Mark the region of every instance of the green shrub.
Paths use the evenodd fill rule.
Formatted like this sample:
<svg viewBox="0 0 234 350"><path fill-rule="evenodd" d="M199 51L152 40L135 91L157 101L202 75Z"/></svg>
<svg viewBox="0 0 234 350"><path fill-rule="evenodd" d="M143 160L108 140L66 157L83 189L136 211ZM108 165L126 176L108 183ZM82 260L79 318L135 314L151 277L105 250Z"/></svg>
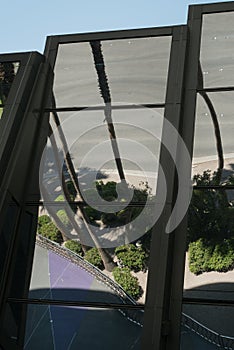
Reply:
<svg viewBox="0 0 234 350"><path fill-rule="evenodd" d="M45 225L52 222L51 221L51 220L49 216L47 215L41 215L43 216L39 216L38 219L38 226L37 230L40 235L41 233L41 228Z"/></svg>
<svg viewBox="0 0 234 350"><path fill-rule="evenodd" d="M234 239L225 239L222 241L217 242L214 240L206 240L201 238L196 241L189 244L189 265L190 271L197 275L205 272L214 271L225 272L233 268L234 264Z"/></svg>
<svg viewBox="0 0 234 350"><path fill-rule="evenodd" d="M78 241L74 240L69 240L65 242L65 247L72 251L76 253L76 254L83 255L83 252L81 244Z"/></svg>
<svg viewBox="0 0 234 350"><path fill-rule="evenodd" d="M234 239L225 239L224 241L215 245L212 256L210 260L210 269L213 270L221 272L225 272L233 268L234 264Z"/></svg>
<svg viewBox="0 0 234 350"><path fill-rule="evenodd" d="M116 282L130 295L137 300L142 295L143 291L139 284L137 277L132 276L131 273L130 269L127 267L122 268L116 267L113 271L113 276Z"/></svg>
<svg viewBox="0 0 234 350"><path fill-rule="evenodd" d="M85 253L84 258L86 260L90 263L99 268L100 269L104 269L104 266L101 257L97 248L91 248Z"/></svg>
<svg viewBox="0 0 234 350"><path fill-rule="evenodd" d="M212 246L207 247L203 239L200 239L196 241L189 244L189 267L191 272L197 275L203 273L201 272L210 271L209 267L209 263L212 253Z"/></svg>
<svg viewBox="0 0 234 350"><path fill-rule="evenodd" d="M115 253L117 256L119 260L125 267L128 267L135 272L146 269L146 263L147 255L143 248L141 247L137 247L133 244L130 244L126 245L120 246L115 249Z"/></svg>
<svg viewBox="0 0 234 350"><path fill-rule="evenodd" d="M54 224L53 222L50 222L46 224L42 226L41 226L40 230L40 234L45 237L55 242L59 243L59 244L63 242L63 239L61 233L58 229Z"/></svg>

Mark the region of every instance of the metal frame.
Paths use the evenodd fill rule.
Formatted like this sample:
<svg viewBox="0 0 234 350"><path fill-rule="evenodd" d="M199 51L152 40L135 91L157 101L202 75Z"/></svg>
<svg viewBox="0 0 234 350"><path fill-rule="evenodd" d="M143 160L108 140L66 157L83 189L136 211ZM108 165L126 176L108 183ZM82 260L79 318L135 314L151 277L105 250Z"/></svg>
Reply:
<svg viewBox="0 0 234 350"><path fill-rule="evenodd" d="M97 40L102 40L100 41L108 40L121 39L134 38L138 38L150 36L172 36L172 27L164 27L158 28L152 27L154 28L149 28L128 30L108 31L77 34L59 35L46 37L47 39L45 47L44 54L47 58L52 68L54 68L55 63L57 54L58 46L61 44L68 44L82 42Z"/></svg>
<svg viewBox="0 0 234 350"><path fill-rule="evenodd" d="M221 13L234 11L234 1L229 2L189 6L188 26L173 26L165 27L77 34L51 36L47 38L44 54L47 61L53 69L55 65L59 45L97 40L109 40L133 38L172 36L172 42L165 104L158 104L153 107L165 107L165 119L171 123L182 137L192 157L193 150L194 130L197 94L199 90L211 91L233 91L234 86L201 89L198 85L198 77L200 50L202 22L203 14ZM142 349L153 350L178 350L180 346L180 336L181 312L183 303L199 304L204 303L212 303L212 301L192 298L183 298L183 291L185 256L187 217L185 217L179 226L170 234L165 234L165 228L175 203L178 187L176 176L176 166L163 144L161 150L160 162L165 173L167 181L167 201L160 219L154 228L151 249L142 341ZM33 87L33 81L37 81L34 92L35 104L39 119L49 111L62 111L79 110L87 107L76 107L56 108L47 98L43 92L48 76L51 85L51 73L47 63L42 63L42 57L36 53L21 53L0 55L0 62L15 61L20 61L20 66L6 104L1 123L7 115L9 119L0 131L0 161L7 166L0 168L1 187L0 206L3 215L11 199L8 191L9 187L14 193L14 173L19 170L17 166L18 149L12 157L12 152L19 143L23 132L20 127L28 113L32 113L28 105L28 97ZM21 304L28 304L32 301L23 297L8 299L11 287L8 280L13 279L16 261L13 254L21 241L16 229L8 253L3 286L0 296L1 316L5 313L6 300ZM35 200L38 193L33 196L33 187L30 187L27 198L22 193L27 187L25 183L20 189L16 189L16 198L21 207L21 214L30 211L35 215L35 211L40 204L39 199ZM30 246L27 270L27 277L25 283L27 290L31 268L33 251L34 237L28 237ZM38 161L42 145L46 141L44 132L41 141L31 142L32 147L36 146L38 158L36 161L33 175L37 179L37 171ZM13 349L23 348L22 336L18 343L11 345ZM183 161L177 148L177 162L180 167ZM8 345L4 335L0 333L0 338L2 342ZM163 130L163 140L168 137L167 132ZM45 117L43 122L46 130L48 121ZM54 302L59 304L59 301L44 301L45 304ZM159 176L158 183L160 189L162 180ZM32 153L29 161L33 161L34 156ZM11 117L19 114L19 119ZM98 306L94 301L93 306ZM109 307L118 307L113 305ZM10 169L7 164L11 165Z"/></svg>
<svg viewBox="0 0 234 350"><path fill-rule="evenodd" d="M178 235L177 230L169 234L165 233L166 225L173 209L177 192L176 173L175 164L163 145L166 141L168 134L164 125L162 140L160 163L164 171L167 182L167 195L166 204L158 223L155 226L152 238L151 247L151 253L149 265L149 273L147 289L147 296L145 308L145 315L143 328L142 349L175 349L179 348L180 326L180 317L181 299L180 294L183 277L183 264L176 274L177 278L173 280L173 268L175 256L176 244ZM187 38L187 30L186 26L174 29L172 40L172 44L168 80L165 114L165 118L172 124L179 133L183 92L184 68ZM181 259L183 262L183 249L181 253L181 241L178 247L180 253L176 258L177 264ZM159 176L157 188L161 189L161 180ZM176 148L178 140L174 140ZM176 303L173 301L176 297Z"/></svg>
<svg viewBox="0 0 234 350"><path fill-rule="evenodd" d="M165 348L166 344L168 349L173 345L175 349L175 343L179 344L181 309L181 293L183 281L183 264L180 265L180 270L176 275L181 277L172 281L168 277L172 270L173 260L168 257L173 257L175 240L176 233L168 235L164 232L165 228L165 224L169 218L173 208L177 189L177 185L175 180L176 174L175 165L165 149L162 149L160 162L166 174L168 190L167 204L160 222L156 225L154 237L151 246L151 255L147 293L147 298L145 308L145 317L143 329L142 349L154 349ZM60 44L65 44L95 40L108 40L157 36L172 36L172 40L169 67L165 105L165 117L179 132L183 91L184 67L187 37L187 30L186 26L173 26L175 27L155 28L132 30L72 35L49 37L46 45L45 54L53 68L55 64L57 51ZM171 326L173 330L172 336L166 338L167 333L167 324L172 316L173 320ZM51 109L57 111L74 110L77 108L59 108L54 107ZM171 301L171 289L176 296L176 303ZM184 261L183 250L180 249L180 261ZM155 266L155 256L157 256L157 262L158 266ZM165 132L163 139L169 135ZM178 303L178 295L180 295L180 302ZM177 245L181 248L181 242ZM174 305L169 307L166 306L172 304Z"/></svg>
<svg viewBox="0 0 234 350"><path fill-rule="evenodd" d="M4 254L2 257L4 270L1 278L0 303L0 344L6 349L23 349L26 314L26 306L17 307L10 310L8 303L8 296L18 295L21 299L27 295L30 281L37 223L37 204L28 208L26 201L34 200L38 201L40 197L39 188L39 164L42 150L45 144L48 131L48 116L42 117L42 109L45 101L50 95L49 91L52 85L52 71L41 54L34 52L6 55L0 55L0 61L7 61L20 62L20 68L14 80L6 102L1 120L1 128L0 135L1 139L0 162L1 175L0 192L0 210L1 214L0 229L0 235L3 234L3 225L8 209L14 202L17 207L17 216L11 219L14 224L9 235ZM12 327L12 321L15 317L16 324L15 337L11 337ZM38 110L37 114L34 109Z"/></svg>

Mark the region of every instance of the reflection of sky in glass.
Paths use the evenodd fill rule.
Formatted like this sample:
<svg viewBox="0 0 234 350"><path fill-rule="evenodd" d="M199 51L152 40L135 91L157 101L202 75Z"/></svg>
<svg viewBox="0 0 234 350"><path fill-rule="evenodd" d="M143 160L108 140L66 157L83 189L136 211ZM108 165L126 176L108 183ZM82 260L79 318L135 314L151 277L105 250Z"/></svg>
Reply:
<svg viewBox="0 0 234 350"><path fill-rule="evenodd" d="M194 150L194 162L199 159L204 161L206 158L212 160L217 160L218 156L217 155L215 134L211 116L209 110L202 97L198 94L197 108L195 129ZM218 119L221 134L224 156L227 159L231 157L234 158L234 142L233 138L234 132L234 111L233 106L234 96L234 92L219 92L215 93L213 92L208 94L212 102L216 112Z"/></svg>
<svg viewBox="0 0 234 350"><path fill-rule="evenodd" d="M135 109L113 110L112 115L116 133L118 146L126 175L130 174L139 177L139 183L144 172L154 179L158 170L158 166L160 146L160 141L164 111L163 109L155 109L143 108L141 109ZM66 140L76 169L89 168L116 173L117 171L106 122L104 120L104 115L103 110L87 110L89 109L78 112L62 112L58 113ZM152 186L155 187L155 179ZM60 142L57 139L59 147Z"/></svg>
<svg viewBox="0 0 234 350"><path fill-rule="evenodd" d="M202 69L204 80L204 87L234 86L234 25L233 27L234 19L234 11L229 13L220 13L203 15L202 39L201 42L201 54L200 56Z"/></svg>
<svg viewBox="0 0 234 350"><path fill-rule="evenodd" d="M167 76L170 51L171 37L166 36L164 37L157 37L130 39L114 40L102 41L102 50L108 82L113 103L135 104L154 103L163 103L165 99ZM87 41L82 43L64 44L59 46L55 69L55 82L54 89L57 107L66 106L90 106L104 104L100 95L95 66L90 45Z"/></svg>

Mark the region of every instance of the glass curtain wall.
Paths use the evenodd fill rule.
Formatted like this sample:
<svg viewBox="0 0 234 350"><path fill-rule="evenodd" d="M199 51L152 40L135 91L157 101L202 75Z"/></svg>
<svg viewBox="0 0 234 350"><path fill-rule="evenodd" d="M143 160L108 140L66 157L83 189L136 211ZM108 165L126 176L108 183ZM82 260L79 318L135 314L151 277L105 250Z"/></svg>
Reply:
<svg viewBox="0 0 234 350"><path fill-rule="evenodd" d="M66 37L58 44L56 58L54 62L54 92L52 108L46 108L46 112L50 112L50 135L41 162L40 185L42 200L39 210L38 231L29 296L28 320L26 330L25 349L36 348L40 343L36 341L45 333L50 349L59 347L73 349L82 344L91 348L95 342L95 348L118 348L120 338L123 349L140 349L144 307L146 295L151 232L154 225L159 157L166 102L167 83L172 41L172 29L166 28L156 32L138 31L119 33L115 39L109 39L103 34L104 39L84 40L82 36Z"/></svg>
<svg viewBox="0 0 234 350"><path fill-rule="evenodd" d="M183 310L184 314L182 319L184 336L182 343L191 349L204 348L209 349L228 348L232 349L234 345L234 333L231 325L234 314L234 276L233 272L234 254L234 243L233 180L233 158L234 152L233 136L234 126L233 122L234 64L234 53L233 49L234 31L233 25L234 13L233 3L226 3L226 12L220 12L225 10L221 4L206 6L200 10L199 16L193 18L193 23L199 18L201 25L201 36L197 82L197 95L193 157L192 168L193 193L188 213L187 243L184 286L184 303Z"/></svg>

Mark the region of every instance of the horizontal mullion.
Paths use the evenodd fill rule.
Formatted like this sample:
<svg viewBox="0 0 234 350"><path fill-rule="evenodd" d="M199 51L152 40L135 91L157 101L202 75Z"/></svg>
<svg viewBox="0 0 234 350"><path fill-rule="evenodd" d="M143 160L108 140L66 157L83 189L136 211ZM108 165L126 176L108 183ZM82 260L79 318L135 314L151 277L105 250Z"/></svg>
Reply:
<svg viewBox="0 0 234 350"><path fill-rule="evenodd" d="M8 297L7 302L11 303L24 304L28 304L47 305L68 306L86 307L93 308L100 308L121 309L127 309L144 310L144 305L140 304L126 304L110 303L88 302L84 301L80 301L58 300L42 299L28 298L9 298Z"/></svg>
<svg viewBox="0 0 234 350"><path fill-rule="evenodd" d="M77 107L79 106L64 107L50 108L46 108L45 107L44 112L69 112L86 110L90 111L103 110L105 109L105 105L101 106L83 106ZM151 104L131 105L111 105L112 110L133 109L153 108L163 108L165 107L165 103L160 103L156 104Z"/></svg>
<svg viewBox="0 0 234 350"><path fill-rule="evenodd" d="M53 206L57 206L55 207L61 206L67 204L71 205L84 206L94 206L98 203L88 203L84 201L39 201L27 201L25 205L28 206L47 206L45 205ZM128 204L126 202L126 207L145 207L146 203L144 202L132 202ZM120 202L110 202L109 205L114 207L115 206L119 206ZM99 207L105 207L109 204L107 202L103 204L99 203L98 204ZM147 203L147 206L154 206L155 204L155 202L151 202L153 203ZM123 203L121 203L121 204L125 204Z"/></svg>
<svg viewBox="0 0 234 350"><path fill-rule="evenodd" d="M163 27L155 27L143 28L118 30L106 31L94 32L75 34L71 34L52 36L49 38L56 39L59 45L66 44L70 44L82 42L87 42L95 40L103 41L110 40L114 41L114 40L143 38L151 37L155 37L172 36L173 32L173 29L181 26L167 26Z"/></svg>
<svg viewBox="0 0 234 350"><path fill-rule="evenodd" d="M193 189L206 190L210 189L223 190L234 190L234 185L195 185L194 184Z"/></svg>

